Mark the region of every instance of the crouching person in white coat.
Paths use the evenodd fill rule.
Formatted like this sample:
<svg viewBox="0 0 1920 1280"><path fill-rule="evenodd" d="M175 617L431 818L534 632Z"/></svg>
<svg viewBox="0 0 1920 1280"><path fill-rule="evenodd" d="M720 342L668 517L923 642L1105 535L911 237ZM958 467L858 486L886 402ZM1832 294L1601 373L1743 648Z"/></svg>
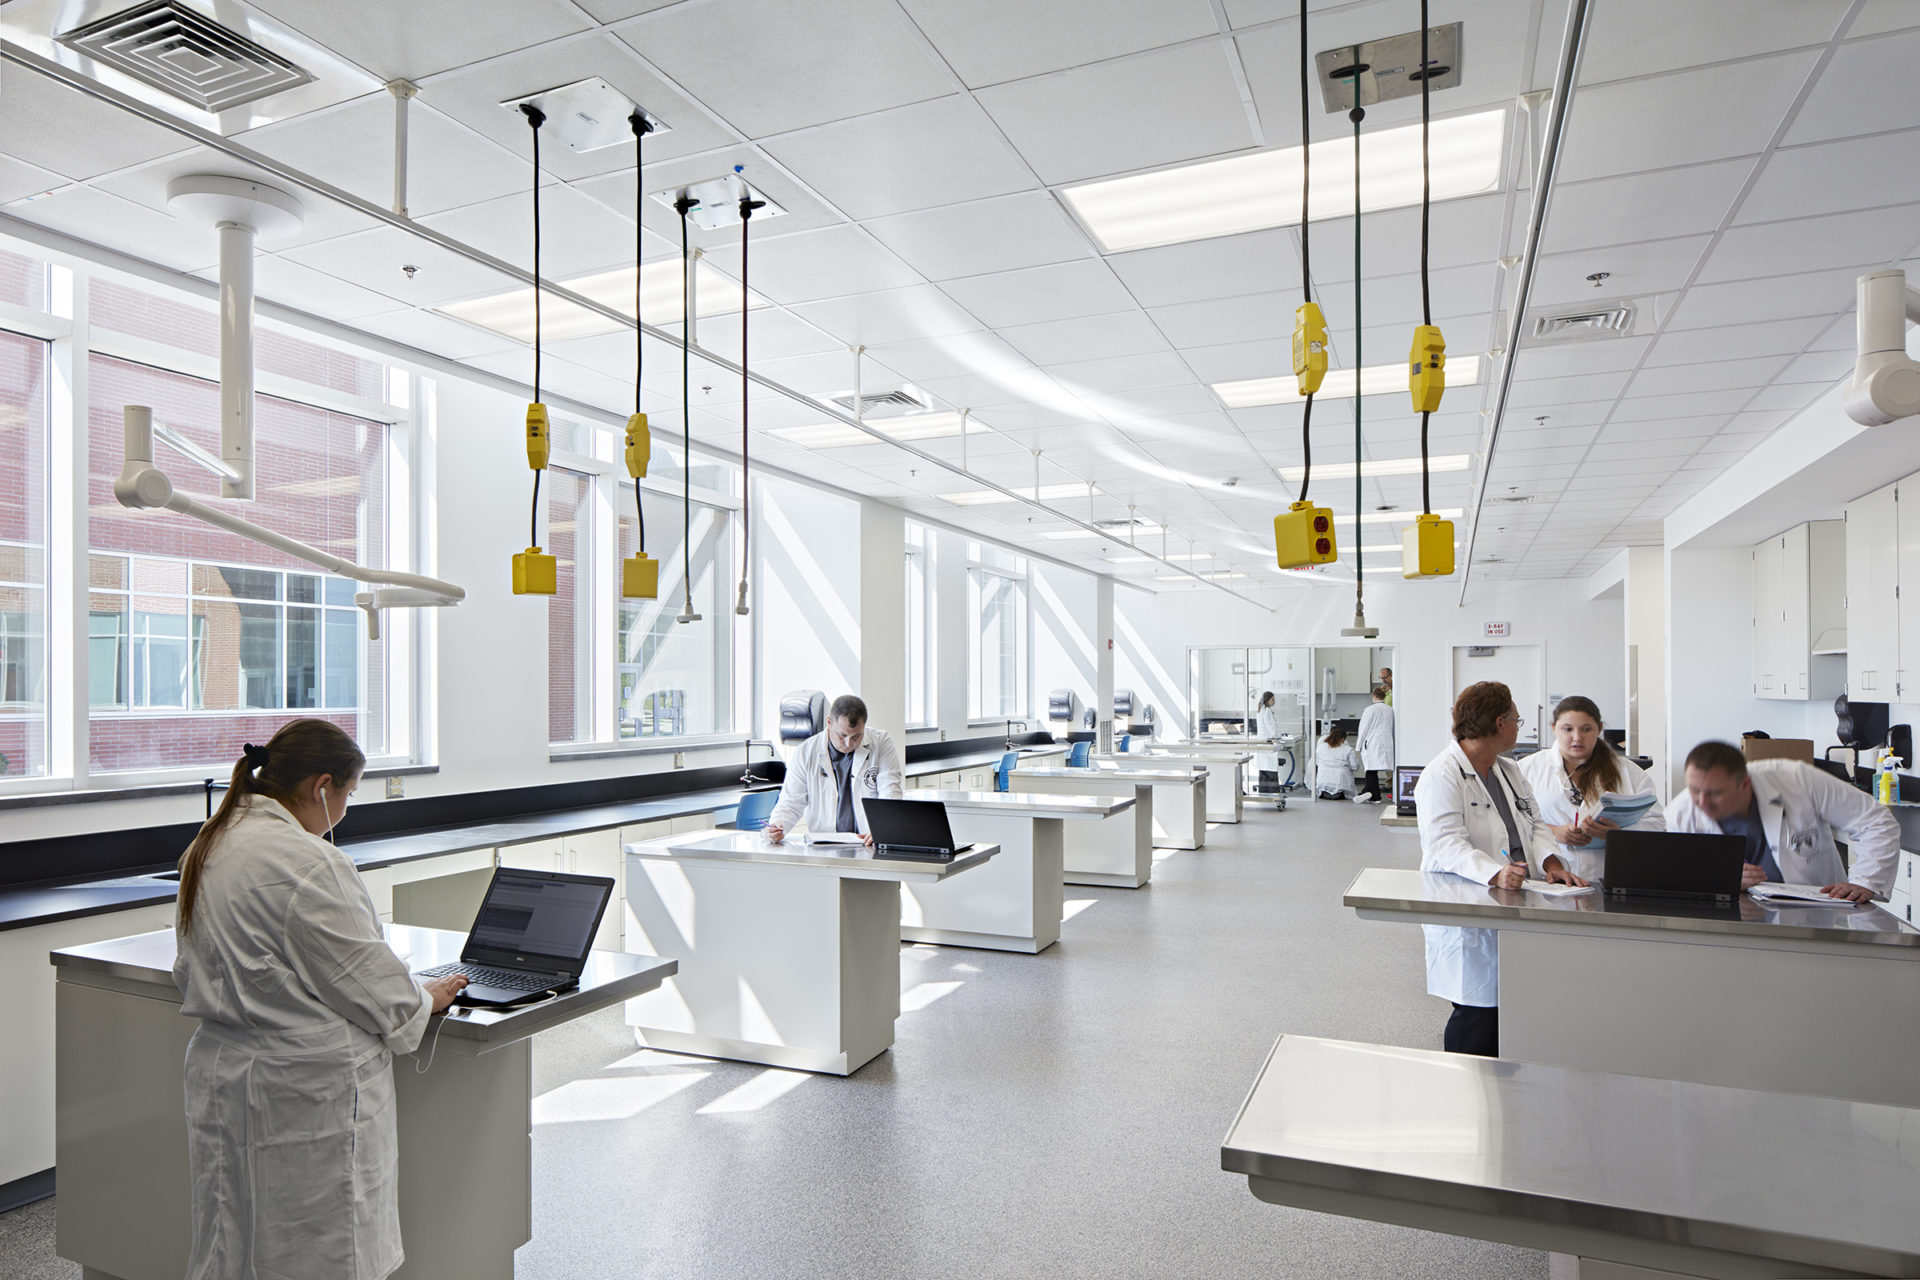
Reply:
<svg viewBox="0 0 1920 1280"><path fill-rule="evenodd" d="M1893 884L1900 844L1900 825L1891 810L1874 802L1866 793L1806 762L1780 759L1749 762L1729 743L1709 741L1697 745L1684 761L1688 792L1669 803L1666 816L1669 829L1678 832L1742 835L1748 846L1743 889L1767 880L1820 887L1831 897L1859 902L1885 897ZM1843 865L1834 837L1837 828L1848 841L1851 865Z"/></svg>
<svg viewBox="0 0 1920 1280"><path fill-rule="evenodd" d="M392 1055L416 1049L433 1013L444 1011L467 981L460 977L417 981L384 940L376 908L352 861L322 838L342 816L365 761L352 739L331 723L311 719L289 722L263 748L248 744L224 802L181 857L174 978L183 995L182 1014L201 1020L185 1055L185 1093L192 1220L188 1280L383 1279L401 1265Z"/></svg>
<svg viewBox="0 0 1920 1280"><path fill-rule="evenodd" d="M1519 717L1507 685L1481 681L1460 692L1452 710L1454 742L1424 769L1415 788L1423 871L1452 873L1499 889L1518 890L1531 869L1553 883L1586 884L1563 864L1519 767L1503 755L1517 742ZM1454 1008L1443 1034L1446 1051L1498 1057L1497 930L1424 925L1429 993L1449 1000Z"/></svg>
<svg viewBox="0 0 1920 1280"><path fill-rule="evenodd" d="M868 847L873 843L861 802L868 798L900 799L903 795L904 770L900 754L886 731L868 727L866 703L854 695L841 695L830 706L827 729L799 743L788 760L780 797L764 829L769 840L777 844L803 818L809 833L858 833Z"/></svg>

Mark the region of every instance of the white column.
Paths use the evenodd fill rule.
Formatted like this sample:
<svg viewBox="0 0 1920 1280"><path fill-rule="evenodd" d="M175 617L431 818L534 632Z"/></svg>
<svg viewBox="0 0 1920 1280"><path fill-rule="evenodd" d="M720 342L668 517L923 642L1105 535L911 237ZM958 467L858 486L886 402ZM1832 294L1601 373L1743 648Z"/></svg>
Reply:
<svg viewBox="0 0 1920 1280"><path fill-rule="evenodd" d="M860 505L859 642L860 679L858 693L867 703L871 724L894 735L897 742L904 742L906 715L906 649L904 513L900 508L865 498Z"/></svg>
<svg viewBox="0 0 1920 1280"><path fill-rule="evenodd" d="M1670 750L1667 740L1666 651L1666 566L1663 546L1629 547L1624 593L1625 687L1628 701L1624 714L1629 753L1654 756L1654 783L1663 800L1669 798Z"/></svg>
<svg viewBox="0 0 1920 1280"><path fill-rule="evenodd" d="M1096 579L1094 601L1094 615L1091 628L1096 652L1096 678L1094 694L1096 710L1097 744L1102 751L1111 750L1115 677L1113 579L1102 576Z"/></svg>

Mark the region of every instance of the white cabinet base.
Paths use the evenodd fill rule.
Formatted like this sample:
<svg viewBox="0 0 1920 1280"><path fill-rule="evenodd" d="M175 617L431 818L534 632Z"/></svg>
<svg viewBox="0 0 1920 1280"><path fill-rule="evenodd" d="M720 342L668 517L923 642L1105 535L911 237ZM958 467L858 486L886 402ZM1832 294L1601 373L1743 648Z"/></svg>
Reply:
<svg viewBox="0 0 1920 1280"><path fill-rule="evenodd" d="M950 810L949 817L956 842L998 844L1001 852L989 862L947 882L901 885L901 938L908 941L1036 954L1059 940L1063 904L1064 820L1021 813L1001 814ZM1071 825L1092 825L1097 819Z"/></svg>

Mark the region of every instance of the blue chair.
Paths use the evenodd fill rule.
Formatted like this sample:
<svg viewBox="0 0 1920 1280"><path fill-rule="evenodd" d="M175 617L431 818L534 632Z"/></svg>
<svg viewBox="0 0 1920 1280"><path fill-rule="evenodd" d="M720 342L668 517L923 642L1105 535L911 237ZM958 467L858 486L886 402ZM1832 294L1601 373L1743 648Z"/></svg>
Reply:
<svg viewBox="0 0 1920 1280"><path fill-rule="evenodd" d="M1126 753L1130 752L1131 735L1123 735L1118 739L1117 749L1118 753Z"/></svg>
<svg viewBox="0 0 1920 1280"><path fill-rule="evenodd" d="M749 792L744 795L735 812L734 825L736 829L744 831L755 831L764 829L772 812L776 806L780 792L776 789Z"/></svg>
<svg viewBox="0 0 1920 1280"><path fill-rule="evenodd" d="M1017 766L1020 754L1016 751L1009 751L1004 754L995 771L995 789L999 792L1007 792L1011 790L1010 775Z"/></svg>
<svg viewBox="0 0 1920 1280"><path fill-rule="evenodd" d="M1074 768L1083 768L1088 767L1090 763L1091 743L1084 741L1072 743L1067 760L1067 767Z"/></svg>

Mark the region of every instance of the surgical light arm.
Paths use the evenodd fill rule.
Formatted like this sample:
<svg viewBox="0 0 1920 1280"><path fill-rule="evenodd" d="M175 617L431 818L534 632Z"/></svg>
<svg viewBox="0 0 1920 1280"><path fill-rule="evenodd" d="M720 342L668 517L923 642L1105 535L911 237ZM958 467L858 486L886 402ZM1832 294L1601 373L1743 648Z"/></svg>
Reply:
<svg viewBox="0 0 1920 1280"><path fill-rule="evenodd" d="M1864 274L1857 281L1858 354L1854 375L1847 385L1844 402L1847 415L1864 426L1881 426L1920 413L1920 364L1907 353L1906 332L1908 321L1920 323L1920 292L1908 287L1904 270L1894 269Z"/></svg>
<svg viewBox="0 0 1920 1280"><path fill-rule="evenodd" d="M378 610L391 607L450 606L465 599L463 587L422 575L364 567L224 511L209 506L177 490L153 459L154 428L151 407L130 405L124 409L125 457L121 474L114 482L115 496L123 506L134 509L164 509L185 515L280 551L326 571L377 588L355 594L355 604L367 613L370 638L378 639Z"/></svg>

